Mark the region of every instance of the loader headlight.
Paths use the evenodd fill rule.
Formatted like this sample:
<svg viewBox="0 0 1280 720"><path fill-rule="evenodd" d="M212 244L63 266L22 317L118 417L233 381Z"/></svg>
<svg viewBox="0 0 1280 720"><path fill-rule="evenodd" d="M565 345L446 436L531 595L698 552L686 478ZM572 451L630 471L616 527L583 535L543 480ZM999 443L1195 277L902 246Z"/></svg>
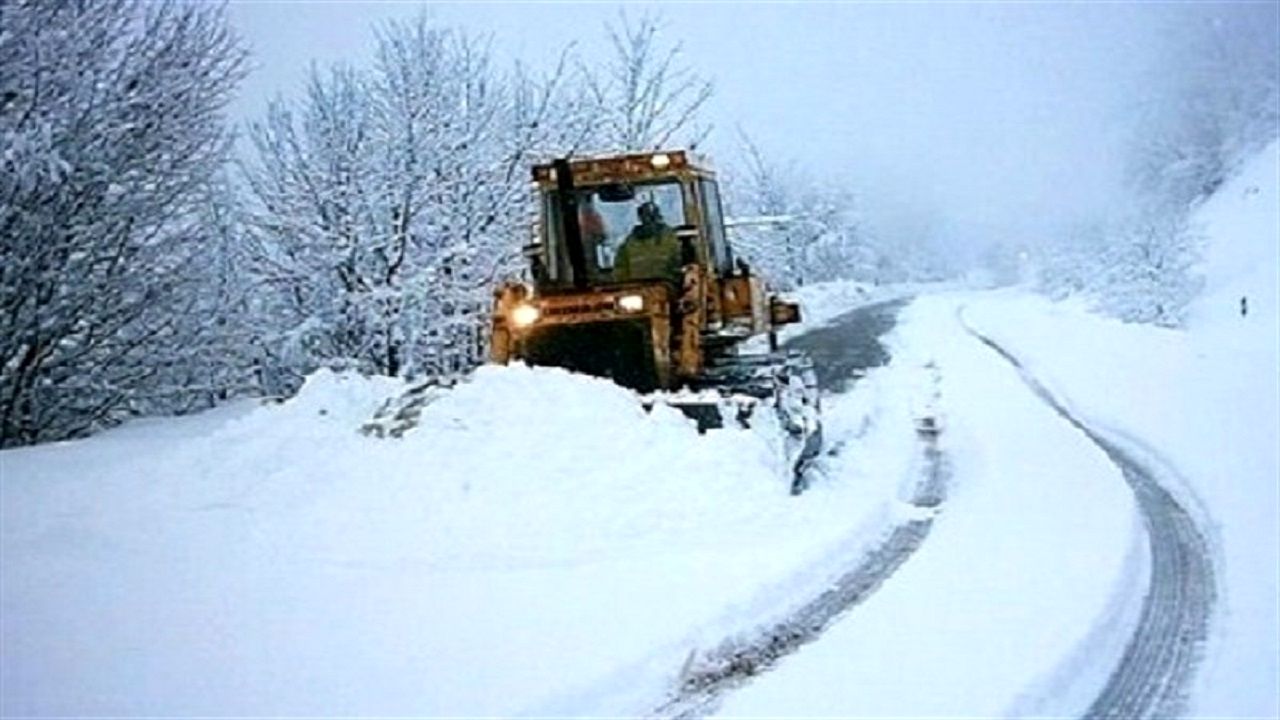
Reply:
<svg viewBox="0 0 1280 720"><path fill-rule="evenodd" d="M651 158L651 164L653 168L660 170L666 169L671 164L671 160L669 156L665 154L660 153L658 154L654 154Z"/></svg>
<svg viewBox="0 0 1280 720"><path fill-rule="evenodd" d="M523 303L518 305L510 311L509 317L513 325L518 328L528 327L538 320L540 316L540 310L533 304Z"/></svg>
<svg viewBox="0 0 1280 720"><path fill-rule="evenodd" d="M644 301L642 296L637 294L621 295L617 300L617 307L622 310L628 312L638 312L644 309Z"/></svg>

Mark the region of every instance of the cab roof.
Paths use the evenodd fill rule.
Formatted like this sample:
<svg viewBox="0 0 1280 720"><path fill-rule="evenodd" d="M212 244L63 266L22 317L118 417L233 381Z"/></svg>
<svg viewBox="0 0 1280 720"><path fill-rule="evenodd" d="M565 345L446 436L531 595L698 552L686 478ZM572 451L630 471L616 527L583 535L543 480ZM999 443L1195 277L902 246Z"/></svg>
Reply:
<svg viewBox="0 0 1280 720"><path fill-rule="evenodd" d="M650 152L571 157L569 161L575 185L584 185L614 182L638 182L687 175L702 177L714 177L714 173L705 163L705 159L697 157L687 150L663 150ZM533 183L541 187L553 187L556 181L553 163L543 163L532 166Z"/></svg>

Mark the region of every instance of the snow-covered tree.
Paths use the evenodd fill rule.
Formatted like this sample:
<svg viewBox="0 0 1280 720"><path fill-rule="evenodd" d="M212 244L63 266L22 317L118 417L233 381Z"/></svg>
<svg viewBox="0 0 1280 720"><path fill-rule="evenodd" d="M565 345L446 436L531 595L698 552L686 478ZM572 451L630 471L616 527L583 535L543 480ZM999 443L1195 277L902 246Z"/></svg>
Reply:
<svg viewBox="0 0 1280 720"><path fill-rule="evenodd" d="M200 328L191 334L200 340L189 344L187 361L165 365L162 370L175 378L170 385L185 387L186 393L172 399L183 403L170 409L181 410L208 407L234 396L280 391L269 374L261 322L266 316L250 273L250 259L245 253L244 237L247 232L242 202L231 177L224 169L210 183L194 230L192 303L186 319Z"/></svg>
<svg viewBox="0 0 1280 720"><path fill-rule="evenodd" d="M595 148L608 151L649 150L667 147L674 143L695 148L710 130L697 124L698 113L713 93L713 85L682 63L682 46L678 43L666 45L661 42L662 23L657 16L646 14L633 22L623 11L617 23L606 25L612 52L608 60L598 70L595 64L579 63L580 75L594 102L596 117L595 132L591 139Z"/></svg>
<svg viewBox="0 0 1280 720"><path fill-rule="evenodd" d="M250 129L258 157L246 173L254 197L253 252L262 284L272 288L280 364L302 374L320 365L351 364L381 374L434 375L467 369L483 358L491 288L497 278L513 269L519 247L528 240L529 200L527 173L532 159L567 150L590 130L584 103L561 87L569 63L567 56L550 75L536 79L520 68L508 75L494 69L487 43L474 35L434 26L424 14L412 21L388 23L377 32L377 57L370 68L314 69L306 95L300 102L275 101L265 120Z"/></svg>
<svg viewBox="0 0 1280 720"><path fill-rule="evenodd" d="M1185 309L1201 287L1201 280L1197 268L1201 255L1201 236L1189 226L1185 213L1169 213L1162 207L1133 216L1115 229L1102 253L1097 257L1100 262L1094 294L1099 308L1123 320L1175 327L1185 321Z"/></svg>
<svg viewBox="0 0 1280 720"><path fill-rule="evenodd" d="M1201 280L1198 269L1203 238L1189 223L1185 212L1171 212L1164 204L1153 204L1124 217L1104 222L1081 223L1067 233L1063 241L1046 246L1037 259L1039 288L1056 298L1078 295L1089 298L1097 309L1124 320L1176 327L1184 321L1186 308L1200 288Z"/></svg>
<svg viewBox="0 0 1280 720"><path fill-rule="evenodd" d="M730 232L738 253L760 268L765 276L781 288L792 288L811 282L858 277L875 264L856 206L854 194L838 184L819 184L791 164L778 162L767 157L745 133L740 133L740 161L725 173L726 193L731 212L744 223Z"/></svg>
<svg viewBox="0 0 1280 720"><path fill-rule="evenodd" d="M1053 299L1062 299L1075 294L1090 293L1098 289L1111 230L1105 222L1099 220L1091 222L1080 221L1065 230L1062 236L1055 242L1046 243L1035 247L1036 282L1040 290Z"/></svg>
<svg viewBox="0 0 1280 720"><path fill-rule="evenodd" d="M200 289L198 224L209 181L227 159L228 138L221 112L242 73L243 53L220 8L201 4L136 0L45 2L16 0L0 4L0 274L0 445L79 435L134 411L173 407L164 398L187 391L170 370L187 362L201 343L193 312Z"/></svg>

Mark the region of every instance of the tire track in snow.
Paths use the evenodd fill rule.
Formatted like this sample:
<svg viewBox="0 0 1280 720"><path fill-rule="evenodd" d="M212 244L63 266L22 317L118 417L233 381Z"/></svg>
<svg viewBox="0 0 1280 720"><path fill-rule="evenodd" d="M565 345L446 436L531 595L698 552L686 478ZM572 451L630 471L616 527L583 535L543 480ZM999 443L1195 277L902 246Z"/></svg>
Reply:
<svg viewBox="0 0 1280 720"><path fill-rule="evenodd" d="M895 526L880 544L864 555L857 564L841 576L826 590L783 620L745 643L727 644L697 660L691 655L681 675L681 683L674 697L653 712L655 717L687 719L701 718L713 713L724 695L774 666L779 660L815 640L842 615L866 600L907 561L928 537L936 514L946 496L948 473L944 455L936 448L934 435L922 435L925 442L925 470L914 491L912 502L922 515Z"/></svg>
<svg viewBox="0 0 1280 720"><path fill-rule="evenodd" d="M1003 346L968 325L959 312L957 316L965 330L1014 367L1026 385L1054 411L1095 443L1122 472L1135 495L1148 534L1151 558L1151 580L1136 627L1115 670L1085 713L1086 718L1164 718L1178 716L1185 708L1189 686L1207 640L1209 621L1216 596L1214 571L1209 547L1191 515L1158 481L1159 473L1127 452L1116 439L1110 438L1079 420Z"/></svg>
<svg viewBox="0 0 1280 720"><path fill-rule="evenodd" d="M776 624L744 642L728 642L700 658L691 654L680 675L680 683L670 699L651 713L656 717L690 719L713 714L723 696L823 634L839 617L866 600L908 560L929 535L935 515L946 498L948 471L945 455L937 448L937 426L921 427L919 434L923 447L923 471L914 488L911 502L920 514L894 527L875 548L865 554L827 589ZM860 307L842 316L836 322L800 336L786 345L803 349L818 359L819 383L826 392L842 392L866 368L884 364L889 358L878 339L891 328L906 300L894 300Z"/></svg>

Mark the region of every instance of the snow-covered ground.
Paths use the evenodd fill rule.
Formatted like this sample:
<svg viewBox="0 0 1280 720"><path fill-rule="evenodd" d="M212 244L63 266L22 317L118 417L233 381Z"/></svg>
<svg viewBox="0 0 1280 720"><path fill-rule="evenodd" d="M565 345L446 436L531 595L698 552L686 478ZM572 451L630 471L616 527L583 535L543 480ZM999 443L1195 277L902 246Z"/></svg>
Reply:
<svg viewBox="0 0 1280 720"><path fill-rule="evenodd" d="M828 429L859 449L826 461L826 476L801 498L789 497L789 475L762 434L731 429L701 435L681 414L663 406L646 415L634 395L607 382L551 369L487 368L425 408L419 426L399 441L368 438L355 431L386 398L404 389L396 382L319 372L294 399L279 405L241 405L191 418L141 422L86 440L4 452L0 540L4 715L507 715L519 713L646 712L669 692L686 656L786 613L815 593L894 521L899 483L916 468L909 414L923 372L877 372L828 408Z"/></svg>
<svg viewBox="0 0 1280 720"><path fill-rule="evenodd" d="M903 502L920 468L912 422L923 403L942 409L951 488L924 544L882 587L817 640L725 700L723 715L956 716L1073 715L1086 708L1125 648L1149 575L1144 531L1127 484L1101 451L1033 394L1005 361L964 331L960 318L1000 341L1082 418L1132 439L1171 463L1172 490L1208 528L1221 583L1212 636L1189 709L1200 715L1277 716L1277 547L1277 201L1274 146L1197 213L1212 240L1206 289L1187 332L1126 325L1016 290L932 292L909 305L888 340L894 358L826 406L827 438L843 447L806 494L790 498L786 473L766 436L749 431L698 432L674 410L643 412L633 394L604 381L547 369L485 368L425 408L418 427L399 440L367 438L356 431L401 383L319 372L293 400L277 405L241 403L195 417L136 422L90 439L0 452L0 713L7 715L630 715L648 712L669 695L689 655L777 620L824 589L900 521L922 511ZM808 327L831 321L850 307L903 292L845 284L806 288Z"/></svg>
<svg viewBox="0 0 1280 720"><path fill-rule="evenodd" d="M920 299L906 310L890 341L896 363L936 363L941 377L939 405L945 418L941 445L952 466L950 494L927 541L881 590L809 648L781 663L777 670L730 697L721 710L724 716L995 717L1016 709L1020 697L1054 696L1049 714L1068 714L1088 701L1087 690L1097 688L1109 665L1101 655L1118 656L1132 619L1132 598L1146 583L1139 524L1128 488L1102 453L1026 389L1015 372L961 329L954 314L963 295L944 295ZM1118 643L1098 643L1091 658L1103 672L1084 679L1085 695L1059 677L1061 660L1077 652L1091 629L1103 625Z"/></svg>
<svg viewBox="0 0 1280 720"><path fill-rule="evenodd" d="M1278 238L1277 151L1274 144L1195 214L1207 236L1206 287L1186 332L1122 323L1091 314L1081 302L1052 303L1023 291L953 293L921 299L906 310L892 342L898 363L913 355L935 359L943 377L941 407L950 415L945 444L954 462L953 495L926 545L877 595L811 647L729 699L720 711L726 716L921 716L1078 715L1087 709L1128 640L1149 574L1145 541L1124 481L1079 432L1047 410L999 358L961 331L957 315L1012 350L1028 370L1085 420L1172 464L1161 477L1208 532L1218 575L1218 606L1211 620L1207 656L1190 691L1189 713L1203 717L1270 718L1280 716L1280 594L1280 507L1277 445L1280 404L1277 311ZM1247 297L1248 315L1241 315L1241 297Z"/></svg>
<svg viewBox="0 0 1280 720"><path fill-rule="evenodd" d="M1273 143L1194 215L1208 237L1205 292L1195 304L1189 329L1179 332L1097 318L1075 303L1054 304L1023 294L996 294L968 303L966 318L1013 350L1026 366L1091 422L1133 438L1169 460L1186 486L1169 488L1207 522L1219 557L1220 606L1212 625L1214 632L1191 710L1202 716L1265 718L1280 717L1280 424L1280 317L1277 313L1277 288L1280 284L1280 196L1277 192L1278 154ZM1241 298L1247 298L1247 314L1241 314Z"/></svg>

